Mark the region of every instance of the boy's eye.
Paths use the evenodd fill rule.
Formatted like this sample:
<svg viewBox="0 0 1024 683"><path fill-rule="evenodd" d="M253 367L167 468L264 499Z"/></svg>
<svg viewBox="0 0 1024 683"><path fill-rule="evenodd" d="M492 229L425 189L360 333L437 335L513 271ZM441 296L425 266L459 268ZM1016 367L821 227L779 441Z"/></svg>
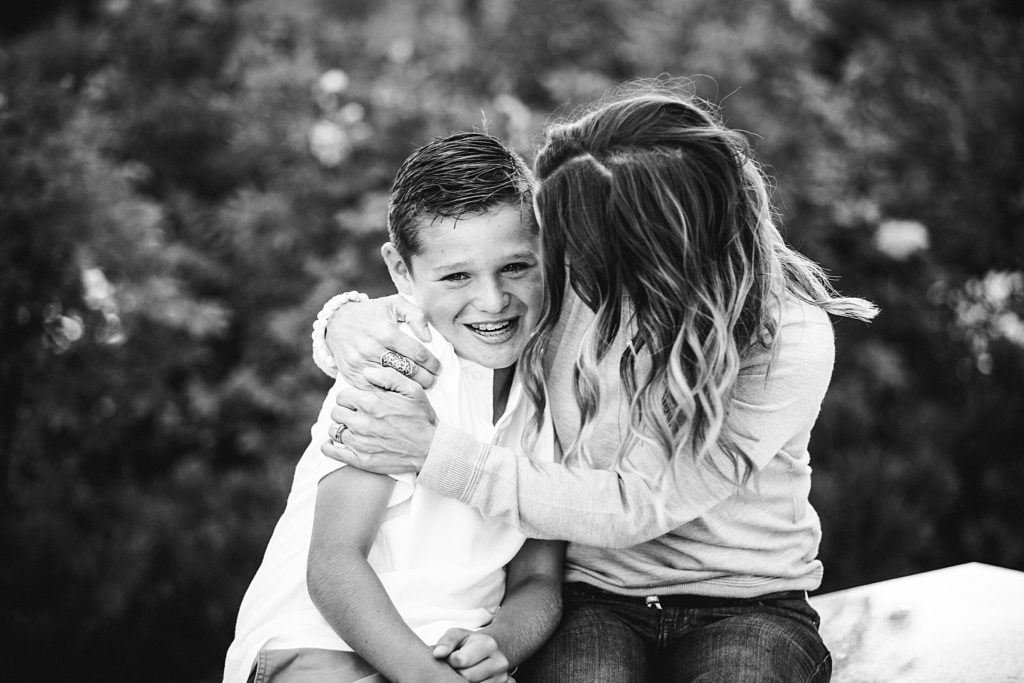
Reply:
<svg viewBox="0 0 1024 683"><path fill-rule="evenodd" d="M442 281L455 282L462 281L468 279L468 274L461 272L446 275L441 278Z"/></svg>

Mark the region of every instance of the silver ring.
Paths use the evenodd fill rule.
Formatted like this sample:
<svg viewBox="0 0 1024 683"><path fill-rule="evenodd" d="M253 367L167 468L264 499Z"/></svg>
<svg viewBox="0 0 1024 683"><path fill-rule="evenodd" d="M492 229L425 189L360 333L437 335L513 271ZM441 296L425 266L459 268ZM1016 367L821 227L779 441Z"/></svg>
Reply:
<svg viewBox="0 0 1024 683"><path fill-rule="evenodd" d="M348 427L344 424L338 423L329 428L328 432L330 438L334 443L341 444L342 442L342 434Z"/></svg>
<svg viewBox="0 0 1024 683"><path fill-rule="evenodd" d="M397 371L407 377L411 377L414 372L414 365L410 359L394 351L388 350L381 356L380 363L383 367L389 367Z"/></svg>

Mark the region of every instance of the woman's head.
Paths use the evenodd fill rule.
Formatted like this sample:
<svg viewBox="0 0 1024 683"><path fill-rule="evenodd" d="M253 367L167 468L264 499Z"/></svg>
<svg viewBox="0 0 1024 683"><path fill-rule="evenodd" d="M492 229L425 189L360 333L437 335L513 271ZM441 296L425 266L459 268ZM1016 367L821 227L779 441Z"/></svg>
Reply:
<svg viewBox="0 0 1024 683"><path fill-rule="evenodd" d="M625 392L630 401L633 432L657 439L670 457L683 449L702 458L713 442L730 448L722 429L741 354L753 343L773 343L779 303L788 292L839 313L844 300L835 299L822 270L786 246L775 224L769 202L767 182L743 135L724 126L708 107L678 92L641 86L602 103L570 121L551 126L534 165L539 183L534 202L542 228L542 247L548 300L536 339L527 349L532 368L537 368L545 336L558 321L567 283L597 316L581 347L576 370L576 391L584 423L579 442L586 443L586 430L601 400L596 365L605 358L622 324L632 340L617 363ZM637 373L639 352L650 358L650 371Z"/></svg>
<svg viewBox="0 0 1024 683"><path fill-rule="evenodd" d="M751 158L743 135L722 126L706 109L677 95L655 92L610 101L574 121L550 127L536 163L539 186L535 202L544 230L542 238L552 295L558 297L566 274L578 295L595 311L628 295L636 308L658 313L658 320L678 332L679 315L693 303L684 301L701 293L711 298L702 303L721 310L719 298L745 294L752 278L751 265L762 255L756 252L778 237L769 217L764 181Z"/></svg>
<svg viewBox="0 0 1024 683"><path fill-rule="evenodd" d="M382 254L399 291L415 298L432 324L454 346L457 355L491 368L505 368L515 363L539 316L542 295L537 227L531 208L532 176L523 161L495 138L479 133L462 133L435 140L414 152L399 169L390 198L388 227L391 241L382 246Z"/></svg>

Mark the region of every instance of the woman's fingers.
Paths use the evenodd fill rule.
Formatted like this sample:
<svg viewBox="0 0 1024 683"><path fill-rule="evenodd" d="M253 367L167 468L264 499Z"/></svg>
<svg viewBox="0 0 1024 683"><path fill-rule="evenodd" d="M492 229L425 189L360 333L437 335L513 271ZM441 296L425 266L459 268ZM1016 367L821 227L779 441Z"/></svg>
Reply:
<svg viewBox="0 0 1024 683"><path fill-rule="evenodd" d="M424 341L429 341L431 337L424 314L420 308L397 294L386 298L348 304L342 307L332 315L326 326L326 343L334 357L339 373L352 386L365 390L370 387L362 373L365 368L382 366L382 356L391 350L412 362L408 375L424 388L432 386L440 369L440 362L420 341L402 331L398 322L406 322L417 336Z"/></svg>
<svg viewBox="0 0 1024 683"><path fill-rule="evenodd" d="M375 387L388 391L395 392L414 400L427 400L423 387L412 377L407 377L390 367L370 367L363 371L364 378Z"/></svg>
<svg viewBox="0 0 1024 683"><path fill-rule="evenodd" d="M427 342L431 341L431 334L428 327L426 317L422 309L401 296L395 295L390 298L389 303L395 315L396 320L402 322L406 322L410 327L416 336L423 342Z"/></svg>
<svg viewBox="0 0 1024 683"><path fill-rule="evenodd" d="M424 347L420 342L404 333L399 332L383 341L385 347L369 367L380 366L381 358L386 351L392 351L408 359L412 364L412 372L409 376L424 388L429 388L436 380L436 376L440 369L440 363L437 358Z"/></svg>
<svg viewBox="0 0 1024 683"><path fill-rule="evenodd" d="M361 463L361 458L350 449L331 440L322 443L320 449L322 454L333 459L353 466L360 467ZM360 469L366 469L364 466Z"/></svg>
<svg viewBox="0 0 1024 683"><path fill-rule="evenodd" d="M429 388L436 380L436 375L440 370L440 362L419 341L395 328L377 330L377 334L369 334L351 342L344 347L345 363L339 362L339 367L343 366L346 371L345 378L351 385L361 389L369 388L366 380L361 373L368 368L381 368L386 354L398 354L397 361L408 360L411 371L408 375L422 387Z"/></svg>
<svg viewBox="0 0 1024 683"><path fill-rule="evenodd" d="M358 422L359 417L358 411L348 405L337 404L331 408L331 419L336 424L343 424L350 428Z"/></svg>
<svg viewBox="0 0 1024 683"><path fill-rule="evenodd" d="M327 322L325 333L327 345L333 355L340 374L351 384L359 388L366 388L366 383L361 374L365 368L381 364L381 357L388 349L409 358L417 367L412 374L422 386L431 386L435 374L440 371L440 363L421 343L400 329L398 321L406 321L415 334L429 342L430 336L424 314L419 308L402 297L396 295L381 299L347 304L336 311Z"/></svg>
<svg viewBox="0 0 1024 683"><path fill-rule="evenodd" d="M336 446L326 444L323 449L325 455L377 473L417 472L422 466L436 430L437 416L419 385L390 368L378 368L374 371L384 376L377 379L395 390L373 387L369 392L351 388L340 389L331 412L332 422L347 425L341 436L342 446L358 455L358 463L349 454L337 452Z"/></svg>

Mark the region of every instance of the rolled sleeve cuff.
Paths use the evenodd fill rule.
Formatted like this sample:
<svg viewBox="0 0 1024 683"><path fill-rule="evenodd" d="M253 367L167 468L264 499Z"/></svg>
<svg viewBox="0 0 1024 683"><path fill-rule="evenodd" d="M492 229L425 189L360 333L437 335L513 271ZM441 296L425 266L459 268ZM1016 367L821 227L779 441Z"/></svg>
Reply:
<svg viewBox="0 0 1024 683"><path fill-rule="evenodd" d="M437 427L417 482L440 495L466 503L472 498L479 484L490 449L487 444L453 427L440 423Z"/></svg>

